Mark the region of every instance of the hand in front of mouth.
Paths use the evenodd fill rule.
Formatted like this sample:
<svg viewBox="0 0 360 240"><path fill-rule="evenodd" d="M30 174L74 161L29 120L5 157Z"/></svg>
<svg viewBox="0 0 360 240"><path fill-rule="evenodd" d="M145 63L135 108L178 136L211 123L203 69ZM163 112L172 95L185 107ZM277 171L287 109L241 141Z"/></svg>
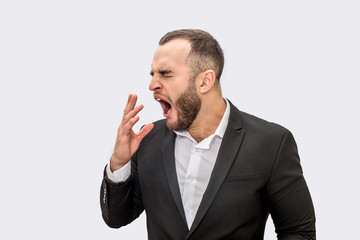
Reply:
<svg viewBox="0 0 360 240"><path fill-rule="evenodd" d="M118 130L116 141L113 153L110 162L110 168L112 171L116 171L129 162L131 157L137 150L143 138L151 131L154 126L152 123L146 125L136 134L132 129L133 127L139 119L138 113L143 109L143 104L135 107L137 100L137 96L134 94L129 94L128 100L126 105L121 123Z"/></svg>

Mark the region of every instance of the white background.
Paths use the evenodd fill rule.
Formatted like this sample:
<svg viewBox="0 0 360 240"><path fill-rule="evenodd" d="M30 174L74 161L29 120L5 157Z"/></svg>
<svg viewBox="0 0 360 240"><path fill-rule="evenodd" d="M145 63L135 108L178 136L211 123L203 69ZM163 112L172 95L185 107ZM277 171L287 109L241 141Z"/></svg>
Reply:
<svg viewBox="0 0 360 240"><path fill-rule="evenodd" d="M242 110L282 125L291 130L297 140L303 168L316 210L318 239L356 239L359 226L359 134L360 26L359 1L351 1L204 1L87 1L72 0L52 1L4 1L0 2L0 194L0 239L131 239L146 239L145 213L130 225L118 230L109 229L102 220L99 204L99 191L103 170L111 154L117 130L128 93L138 93L140 103L145 104L137 129L143 124L162 118L162 110L148 89L150 65L158 41L166 32L181 28L199 28L208 31L219 41L225 52L225 70L222 78L223 94ZM264 239L276 239L270 219Z"/></svg>

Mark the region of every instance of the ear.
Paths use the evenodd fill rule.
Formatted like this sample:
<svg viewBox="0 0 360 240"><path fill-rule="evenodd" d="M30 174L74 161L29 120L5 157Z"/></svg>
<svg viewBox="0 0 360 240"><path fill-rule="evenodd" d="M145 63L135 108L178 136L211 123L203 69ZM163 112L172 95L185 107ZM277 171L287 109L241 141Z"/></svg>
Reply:
<svg viewBox="0 0 360 240"><path fill-rule="evenodd" d="M213 86L215 84L216 78L215 72L212 70L207 70L199 74L198 79L198 89L199 93L207 93Z"/></svg>

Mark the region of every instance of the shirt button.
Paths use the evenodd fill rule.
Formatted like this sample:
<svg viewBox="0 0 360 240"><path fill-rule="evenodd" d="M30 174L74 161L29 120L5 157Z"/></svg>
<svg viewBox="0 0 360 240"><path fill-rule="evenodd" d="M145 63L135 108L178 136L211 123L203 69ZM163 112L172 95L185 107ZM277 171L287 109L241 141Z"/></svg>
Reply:
<svg viewBox="0 0 360 240"><path fill-rule="evenodd" d="M189 180L191 183L195 180L194 179L193 177L190 177Z"/></svg>
<svg viewBox="0 0 360 240"><path fill-rule="evenodd" d="M190 213L191 211L191 210L187 208L185 209L186 213Z"/></svg>

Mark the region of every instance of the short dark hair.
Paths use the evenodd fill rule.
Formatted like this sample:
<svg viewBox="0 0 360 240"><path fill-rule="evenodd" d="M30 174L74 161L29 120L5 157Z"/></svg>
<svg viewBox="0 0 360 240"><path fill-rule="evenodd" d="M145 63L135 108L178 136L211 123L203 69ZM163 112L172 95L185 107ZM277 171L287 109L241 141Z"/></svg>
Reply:
<svg viewBox="0 0 360 240"><path fill-rule="evenodd" d="M219 44L216 39L207 32L197 29L182 29L169 32L162 37L159 42L159 45L163 45L168 42L175 39L183 39L189 41L191 45L191 50L189 54L189 59L190 70L194 78L200 73L207 70L211 69L215 72L216 78L219 82L223 70L224 64L224 55L222 50Z"/></svg>

